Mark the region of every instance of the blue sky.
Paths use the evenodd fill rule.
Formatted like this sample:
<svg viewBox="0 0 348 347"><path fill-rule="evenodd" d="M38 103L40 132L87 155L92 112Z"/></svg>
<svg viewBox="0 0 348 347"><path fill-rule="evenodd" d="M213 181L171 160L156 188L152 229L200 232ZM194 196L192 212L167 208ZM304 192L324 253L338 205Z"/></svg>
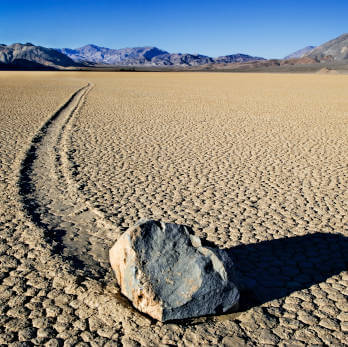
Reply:
<svg viewBox="0 0 348 347"><path fill-rule="evenodd" d="M348 0L340 1L317 1L262 0L216 1L194 0L156 1L124 0L120 1L94 0L77 0L65 1L61 0L27 1L0 0L0 43L29 42L48 47L64 47L75 48L90 43L112 48L118 48L151 45L173 52L199 53L211 56L216 56L237 53L243 53L271 58L280 58L307 45L318 45L348 31Z"/></svg>

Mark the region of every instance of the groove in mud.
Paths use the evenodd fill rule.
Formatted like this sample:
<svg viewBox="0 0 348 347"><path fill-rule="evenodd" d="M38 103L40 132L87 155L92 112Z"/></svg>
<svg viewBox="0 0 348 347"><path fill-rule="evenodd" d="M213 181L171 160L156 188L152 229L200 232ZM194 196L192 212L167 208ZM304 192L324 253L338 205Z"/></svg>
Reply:
<svg viewBox="0 0 348 347"><path fill-rule="evenodd" d="M63 140L67 124L81 105L85 96L91 88L90 83L75 92L47 121L33 138L30 146L21 164L18 186L25 212L33 222L45 232L46 241L52 245L55 252L61 254L66 260L70 261L76 270L82 270L84 274L93 277L104 277L107 271L106 246L98 243L93 231L103 232L101 215L85 204L85 198L73 191L64 169L63 161L66 155ZM74 176L74 171L70 174Z"/></svg>
<svg viewBox="0 0 348 347"><path fill-rule="evenodd" d="M42 228L46 231L51 231L47 238L47 241L55 241L54 250L61 253L63 246L62 242L63 230L52 230L47 224L42 222L41 216L43 211L39 212L40 204L32 195L35 191L35 186L31 178L31 175L33 171L33 165L37 157L37 150L52 123L57 119L63 110L67 108L71 102L86 86L73 93L67 101L51 116L41 128L37 134L33 137L31 146L26 153L25 157L21 164L20 174L20 178L18 183L19 187L19 193L22 198L23 205L27 213L30 217L34 224Z"/></svg>

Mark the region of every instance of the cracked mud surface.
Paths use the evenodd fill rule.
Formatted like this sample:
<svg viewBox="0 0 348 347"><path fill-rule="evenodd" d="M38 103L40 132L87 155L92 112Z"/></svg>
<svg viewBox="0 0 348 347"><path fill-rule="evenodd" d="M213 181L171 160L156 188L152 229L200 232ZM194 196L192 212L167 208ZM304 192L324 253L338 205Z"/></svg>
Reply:
<svg viewBox="0 0 348 347"><path fill-rule="evenodd" d="M348 331L347 206L344 202L347 186L347 76L175 73L24 73L0 72L1 127L0 236L0 344L25 345L166 345L304 345L309 344L346 345ZM135 311L120 295L107 261L108 248L126 228L144 217L190 225L201 236L230 251L238 265L243 284L243 312L168 324L157 323Z"/></svg>

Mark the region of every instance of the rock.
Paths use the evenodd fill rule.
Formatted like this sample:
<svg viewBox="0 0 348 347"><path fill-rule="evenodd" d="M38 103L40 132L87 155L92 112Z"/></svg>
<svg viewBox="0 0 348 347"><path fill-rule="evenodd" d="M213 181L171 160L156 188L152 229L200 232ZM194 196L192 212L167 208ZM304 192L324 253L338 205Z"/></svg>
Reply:
<svg viewBox="0 0 348 347"><path fill-rule="evenodd" d="M234 265L226 251L215 248L202 246L201 240L190 233L186 226L148 220L140 222L123 234L110 250L110 261L123 295L130 299L137 309L160 321L166 321L222 313L228 310L238 308L239 293L234 272Z"/></svg>

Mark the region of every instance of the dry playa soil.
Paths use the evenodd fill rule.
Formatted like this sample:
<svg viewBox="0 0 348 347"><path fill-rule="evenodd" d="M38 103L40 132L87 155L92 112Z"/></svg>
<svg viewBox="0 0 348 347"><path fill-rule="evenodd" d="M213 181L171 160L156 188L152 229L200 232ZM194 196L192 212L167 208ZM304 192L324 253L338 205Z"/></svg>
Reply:
<svg viewBox="0 0 348 347"><path fill-rule="evenodd" d="M336 75L184 73L0 72L0 345L23 346L39 345L56 346L167 346L244 346L274 345L287 346L318 345L344 346L348 344L348 304L347 159L348 75ZM163 324L139 313L121 296L108 262L108 249L126 229L141 218L149 218L189 225L200 236L231 252L240 273L242 296L240 312Z"/></svg>

